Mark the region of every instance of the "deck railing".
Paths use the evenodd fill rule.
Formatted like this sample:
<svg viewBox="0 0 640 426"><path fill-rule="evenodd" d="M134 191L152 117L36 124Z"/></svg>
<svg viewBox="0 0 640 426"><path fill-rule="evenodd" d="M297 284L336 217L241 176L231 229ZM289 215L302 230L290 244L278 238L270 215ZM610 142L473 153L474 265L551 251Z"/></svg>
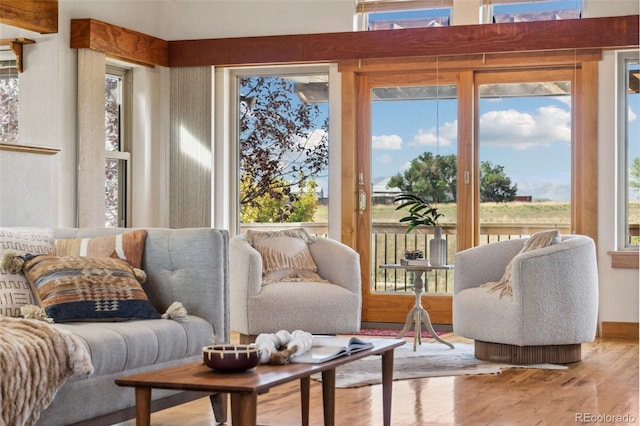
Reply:
<svg viewBox="0 0 640 426"><path fill-rule="evenodd" d="M429 241L433 238L433 229L428 227L422 227L409 234L406 233L406 225L394 222L390 223L372 223L371 256L373 260L371 267L371 275L372 279L371 288L373 292L384 293L412 292L412 276L403 270L379 268L381 264L399 263L404 254L404 250L422 250L427 259L429 255L428 250ZM529 236L536 232L547 229L557 229L563 234L571 233L568 225L546 224L481 224L480 229L480 245L494 242ZM432 271L425 274L425 293L436 295L453 295L453 271ZM241 229L242 233L248 229L263 230L271 230L303 227L311 234L325 237L328 233L328 223L274 223L272 224L242 224ZM453 264L456 251L457 237L457 232L455 224L444 224L443 229L443 236L448 242L448 263ZM635 235L639 232L635 226Z"/></svg>

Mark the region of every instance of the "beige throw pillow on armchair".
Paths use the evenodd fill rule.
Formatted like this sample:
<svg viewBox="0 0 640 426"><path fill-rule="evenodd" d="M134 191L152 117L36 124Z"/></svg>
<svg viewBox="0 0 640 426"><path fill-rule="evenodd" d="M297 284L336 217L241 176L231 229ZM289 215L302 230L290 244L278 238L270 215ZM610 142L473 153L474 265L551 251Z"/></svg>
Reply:
<svg viewBox="0 0 640 426"><path fill-rule="evenodd" d="M247 241L261 254L263 269L263 285L281 281L298 281L327 282L317 274L317 267L308 248L308 244L313 242L316 238L311 236L302 228L280 231L247 231L245 235Z"/></svg>

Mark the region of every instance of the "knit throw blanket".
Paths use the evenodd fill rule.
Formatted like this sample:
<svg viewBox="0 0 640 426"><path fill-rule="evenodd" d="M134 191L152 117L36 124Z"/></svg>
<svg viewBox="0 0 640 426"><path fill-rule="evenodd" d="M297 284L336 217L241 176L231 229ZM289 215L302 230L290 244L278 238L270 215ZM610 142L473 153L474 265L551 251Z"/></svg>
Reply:
<svg viewBox="0 0 640 426"><path fill-rule="evenodd" d="M79 338L65 330L57 329L41 321L0 316L0 368L2 376L0 380L0 405L1 409L0 426L19 426L35 424L43 410L50 404L59 388L72 375L88 375L94 373L89 354Z"/></svg>

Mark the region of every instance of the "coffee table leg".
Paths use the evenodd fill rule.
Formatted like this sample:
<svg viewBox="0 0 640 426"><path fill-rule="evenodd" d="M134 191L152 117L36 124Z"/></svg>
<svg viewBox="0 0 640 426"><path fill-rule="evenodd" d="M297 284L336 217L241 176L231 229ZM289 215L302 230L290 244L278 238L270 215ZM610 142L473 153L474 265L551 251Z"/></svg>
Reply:
<svg viewBox="0 0 640 426"><path fill-rule="evenodd" d="M310 405L309 407L310 387L310 376L300 378L301 405L302 425L307 426L309 425L309 411Z"/></svg>
<svg viewBox="0 0 640 426"><path fill-rule="evenodd" d="M336 374L335 369L326 370L322 372L323 407L324 421L324 426L334 426L335 422L335 392Z"/></svg>
<svg viewBox="0 0 640 426"><path fill-rule="evenodd" d="M392 395L393 373L394 352L393 348L382 353L382 380L383 402L383 422L384 426L391 426L391 415Z"/></svg>
<svg viewBox="0 0 640 426"><path fill-rule="evenodd" d="M136 415L136 426L150 426L150 416L151 394L151 388L147 387L136 387L135 391L136 409L135 407Z"/></svg>
<svg viewBox="0 0 640 426"><path fill-rule="evenodd" d="M231 402L232 424L235 426L256 426L257 420L257 393L245 392L240 392L238 393L231 393Z"/></svg>

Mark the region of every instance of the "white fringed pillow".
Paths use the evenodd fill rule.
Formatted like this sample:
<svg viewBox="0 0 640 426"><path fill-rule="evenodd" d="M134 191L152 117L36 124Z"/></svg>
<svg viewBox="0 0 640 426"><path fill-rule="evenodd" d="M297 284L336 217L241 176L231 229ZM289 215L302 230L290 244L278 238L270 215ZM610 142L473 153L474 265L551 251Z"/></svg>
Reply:
<svg viewBox="0 0 640 426"><path fill-rule="evenodd" d="M545 230L532 235L525 243L519 254L527 252L559 243L562 239L558 230ZM489 292L500 292L500 297L505 296L511 296L513 293L511 277L512 279L512 260L507 265L504 273L501 279L496 282L489 282L480 286L483 287L490 287Z"/></svg>
<svg viewBox="0 0 640 426"><path fill-rule="evenodd" d="M0 260L6 251L21 252L27 252L35 254L54 254L55 248L53 233L51 229L27 228L0 228ZM9 272L8 268L0 266L0 316L21 317L21 308L35 304L36 300L31 290L28 280L21 271L15 271Z"/></svg>
<svg viewBox="0 0 640 426"><path fill-rule="evenodd" d="M247 231L245 235L247 240L260 254L262 258L262 270L263 284L282 281L301 281L326 282L317 273L317 267L308 248L308 244L313 242L316 238L311 236L302 228L280 231Z"/></svg>

